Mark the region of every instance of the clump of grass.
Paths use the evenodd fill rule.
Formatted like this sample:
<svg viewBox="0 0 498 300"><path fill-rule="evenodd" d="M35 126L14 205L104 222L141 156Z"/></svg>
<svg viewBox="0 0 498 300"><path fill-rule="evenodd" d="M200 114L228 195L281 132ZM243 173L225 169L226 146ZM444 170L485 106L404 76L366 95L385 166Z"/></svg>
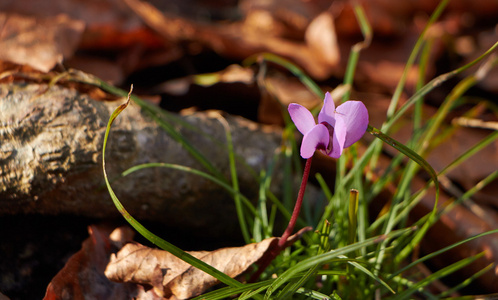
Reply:
<svg viewBox="0 0 498 300"><path fill-rule="evenodd" d="M319 211L305 201L303 205L307 216L297 224L313 226L317 231L308 234L291 248L283 250L254 283L241 283L189 255L150 232L128 214L115 195L106 177L107 187L117 208L136 230L153 243L217 278L227 286L198 297L198 299L220 299L237 296L241 299L370 299L380 297L384 299L407 299L416 293L425 298L442 298L465 286L492 267L488 266L452 289L440 294L433 294L424 287L461 269L482 257L482 253L460 260L420 280L415 279L417 265L471 240L498 232L494 230L467 239L412 261L408 259L418 246L428 230L447 210L438 210L439 178L496 139L498 134L494 132L459 157L438 173L423 159L439 136L446 136L452 132L437 133L436 130L466 91L484 77L489 69L497 64L497 58L488 56L498 45L494 45L484 54L465 66L437 77L425 84L422 67L417 90L404 105L398 108L400 96L405 84L408 71L418 58L422 66L426 63L432 43L425 33L440 15L448 1L442 1L429 20L407 61L405 70L393 95L384 123L379 130L370 126L367 131L376 138L360 156L355 146L338 160L333 194L320 174L316 175L326 201L325 209ZM174 130L172 124L179 121L171 115L142 101L131 94L127 95L144 108L160 125L204 166L206 171L196 170L179 165L158 163L136 166L123 173L123 176L147 167L159 167L172 168L196 174L217 183L233 195L241 229L241 233L247 242L257 242L268 237L281 234L275 222L279 213L283 219L290 219L293 204L291 175L283 182L284 198L280 200L270 192L271 180L278 160L285 170L301 171L293 125L290 121L284 130L282 145L268 169L259 175L260 183L259 199L255 205L241 193L238 187L235 158L229 127L225 125L231 177L226 178L200 153L186 140ZM463 72L484 59L488 59L480 69L461 80L449 94L435 115L425 123L422 119L422 104L424 96L445 81ZM355 9L365 40L352 48L344 82L347 91L351 88L359 55L368 47L372 37L371 29L361 7L356 4ZM397 120L414 104L415 108L412 117L414 131L406 146L388 136ZM251 58L246 62L269 61L285 66L319 97L323 97L323 91L298 67L283 59L266 53L257 59ZM389 185L395 182L397 188L382 213L371 223L368 207L375 197ZM431 187L435 187L433 210L412 225L407 222L412 209L428 194ZM377 168L383 145L393 147L401 153L393 158L380 179L367 171ZM498 172L494 172L456 200L455 204L464 201L498 176ZM411 182L421 169L431 177L423 188L412 192ZM108 85L97 79L85 78L85 82L97 85L110 92L125 96L125 92ZM115 111L109 122L104 143L103 164L105 175L105 146L112 122L126 106L123 105ZM345 92L343 100L349 99L349 92ZM402 160L406 155L408 162Z"/></svg>

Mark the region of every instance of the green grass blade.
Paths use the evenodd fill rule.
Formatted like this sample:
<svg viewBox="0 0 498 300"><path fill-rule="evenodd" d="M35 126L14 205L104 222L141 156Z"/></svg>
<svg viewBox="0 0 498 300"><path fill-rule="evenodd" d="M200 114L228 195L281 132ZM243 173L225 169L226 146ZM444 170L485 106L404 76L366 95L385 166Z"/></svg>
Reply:
<svg viewBox="0 0 498 300"><path fill-rule="evenodd" d="M477 83L477 78L473 75L466 78L458 83L445 100L427 126L427 130L424 134L422 138L418 141L419 145L419 153L425 153L429 147L429 145L435 134L450 111L455 101L469 89Z"/></svg>
<svg viewBox="0 0 498 300"><path fill-rule="evenodd" d="M267 200L266 191L268 187L269 183L269 177L265 171L261 171L260 181L259 188L259 198L258 202L257 209L260 219L256 219L254 222L253 231L253 239L258 242L264 239L269 232L268 230L269 222L267 208Z"/></svg>
<svg viewBox="0 0 498 300"><path fill-rule="evenodd" d="M475 154L493 142L497 139L498 139L498 131L494 131L486 137L477 144L465 152L439 172L439 175L443 175L449 172Z"/></svg>
<svg viewBox="0 0 498 300"><path fill-rule="evenodd" d="M116 118L127 106L130 100L129 95L126 103L119 106L112 114L107 126L104 138L102 154L102 165L105 182L111 197L117 209L134 229L151 242L156 245L195 267L213 276L225 284L232 286L238 286L242 285L241 283L232 278L215 268L200 260L185 252L179 248L164 240L155 235L144 227L127 212L115 194L109 182L106 171L105 164L105 154L106 146L111 126Z"/></svg>
<svg viewBox="0 0 498 300"><path fill-rule="evenodd" d="M359 202L359 193L358 191L354 189L350 191L349 203L348 216L348 244L352 244L356 241L357 233L357 218Z"/></svg>
<svg viewBox="0 0 498 300"><path fill-rule="evenodd" d="M303 288L301 288L297 290L296 293L299 294L305 295L308 299L327 300L333 299L326 295L317 291L312 290Z"/></svg>
<svg viewBox="0 0 498 300"><path fill-rule="evenodd" d="M231 131L228 122L220 115L218 119L223 126L225 131L226 139L230 170L232 182L232 187L235 192L233 195L237 214L242 235L246 243L250 243L251 239L242 204L241 202L239 185L238 181L237 172L235 161L234 149L233 145Z"/></svg>
<svg viewBox="0 0 498 300"><path fill-rule="evenodd" d="M395 294L395 292L386 282L362 265L355 261L348 261L348 263L356 268L382 285L388 290L392 293Z"/></svg>
<svg viewBox="0 0 498 300"><path fill-rule="evenodd" d="M315 94L322 98L324 97L324 94L320 87L307 75L305 73L302 69L290 61L279 56L271 53L261 53L263 54L258 54L250 57L246 59L243 63L244 67L255 63L262 59L262 60L271 62L281 66L288 70L294 75L307 87Z"/></svg>
<svg viewBox="0 0 498 300"><path fill-rule="evenodd" d="M272 284L268 289L266 294L265 299L271 299L272 294L281 286L287 282L298 273L303 272L317 265L323 264L342 255L345 255L351 252L359 250L364 247L367 247L378 243L386 239L393 238L413 230L412 228L409 228L391 232L389 235L375 237L368 239L363 242L360 242L340 248L315 256L302 260L282 273Z"/></svg>
<svg viewBox="0 0 498 300"><path fill-rule="evenodd" d="M317 226L317 228L322 228L330 217L334 208L334 204L331 200L333 196L333 195L330 189L321 174L317 173L315 177L319 184L321 189L324 194L327 201L327 205L325 207L323 211L324 211L319 222Z"/></svg>
<svg viewBox="0 0 498 300"><path fill-rule="evenodd" d="M245 292L238 298L239 300L252 299L262 299L264 298L260 295L257 295L266 289L267 287L266 285L255 290Z"/></svg>
<svg viewBox="0 0 498 300"><path fill-rule="evenodd" d="M387 112L387 119L390 120L394 114L407 79L409 71L414 63L420 49L424 42L426 32L427 32L430 27L440 16L450 0L442 0L438 5L432 14L428 22L416 42L405 65L405 68L399 81L392 98ZM384 132L388 130L388 129L385 123L381 128Z"/></svg>
<svg viewBox="0 0 498 300"><path fill-rule="evenodd" d="M242 201L251 212L256 216L257 216L256 208L253 206L251 201L238 191L233 188L232 186L217 178L207 173L188 167L182 165L166 163L145 163L143 164L137 165L130 168L121 173L121 176L127 176L134 172L138 171L142 169L156 167L169 168L179 170L197 175L209 180L217 184L222 187L234 196L238 195Z"/></svg>
<svg viewBox="0 0 498 300"><path fill-rule="evenodd" d="M224 178L220 171L217 170L205 156L201 153L187 140L180 134L178 133L170 123L166 121L164 117L170 115L161 109L140 99L140 98L134 95L130 95L130 98L141 107L144 111L148 113L150 117L156 121L160 127L164 129L174 140L178 142L200 163L211 173L220 178ZM125 97L127 96L127 92L121 89L109 84L102 80L92 75L84 73L85 72L74 70L70 70L67 77L71 80L95 86L105 91L115 95Z"/></svg>
<svg viewBox="0 0 498 300"><path fill-rule="evenodd" d="M434 38L430 38L425 44L422 50L420 60L418 65L419 69L418 78L416 86L417 91L421 89L425 85L425 81L427 69L427 67L429 64L429 60ZM422 127L423 106L424 104L423 97L419 97L421 98L415 99L415 105L413 119L413 133L409 145L412 146L418 140Z"/></svg>
<svg viewBox="0 0 498 300"><path fill-rule="evenodd" d="M491 270L492 270L495 265L493 262L485 267L474 274L467 278L457 285L443 292L437 297L441 298L446 297L459 290L467 286L473 282L476 279Z"/></svg>
<svg viewBox="0 0 498 300"><path fill-rule="evenodd" d="M487 185L490 183L495 181L498 177L498 170L486 176L483 180L479 181L476 185L467 191L452 203L448 205L440 212L439 217L443 215L447 212L451 210L454 206L459 204L469 199L477 192L481 190Z"/></svg>
<svg viewBox="0 0 498 300"><path fill-rule="evenodd" d="M359 58L360 51L366 48L370 45L373 35L371 26L360 3L358 2L354 2L354 11L355 15L360 27L364 40L354 45L351 49L343 82L345 87L352 87L353 83L354 77L355 72ZM343 102L349 100L350 94L350 88L348 88L344 94L343 98Z"/></svg>
<svg viewBox="0 0 498 300"><path fill-rule="evenodd" d="M379 130L369 125L367 131L387 144L391 146L404 154L408 157L415 162L427 172L430 176L435 185L437 194L439 194L439 186L437 178L437 174L430 164L424 159L419 155L411 149L394 139L383 133Z"/></svg>
<svg viewBox="0 0 498 300"><path fill-rule="evenodd" d="M436 219L437 205L439 197L439 185L436 172L434 170L424 159L415 152L392 138L384 134L379 130L370 126L366 130L373 135L406 155L426 171L430 176L436 188L436 195L434 208L427 219L427 220L417 232L410 242L395 258L396 263L398 263L406 257L422 239L426 232ZM388 218L388 221L385 226L385 233L388 233L394 226L394 212L391 208ZM383 247L379 249L379 253L377 259L377 270L379 269L383 259ZM404 177L405 183L409 182L409 179L415 171L415 169L411 168L406 170L408 175ZM395 207L395 202L392 207Z"/></svg>
<svg viewBox="0 0 498 300"><path fill-rule="evenodd" d="M433 258L436 256L441 254L454 248L471 241L485 236L498 233L498 229L488 231L468 238L441 249L428 254L423 257L416 260L402 268L393 273L388 279L388 281L393 278L393 277L402 273L408 270L416 265Z"/></svg>
<svg viewBox="0 0 498 300"><path fill-rule="evenodd" d="M419 153L424 153L428 148L429 143L438 128L445 118L454 102L466 91L471 87L474 86L483 75L481 74L479 76L475 75L469 76L457 84L438 111L434 118L429 123L427 131L424 133L423 138L419 141L420 145ZM409 255L417 244L420 242L428 229L438 218L436 214L439 192L439 188L436 184L436 198L434 208L426 222L421 228L420 230L411 241L396 257L395 261L398 263ZM484 68L480 68L478 73L484 73L492 68L488 67L495 64L497 58L491 57L485 65L484 63ZM474 153L476 152L470 151L468 153ZM485 71L479 71L483 69Z"/></svg>
<svg viewBox="0 0 498 300"><path fill-rule="evenodd" d="M302 276L294 282L290 282L288 286L284 289L277 299L288 299L301 288L307 281L317 273L317 269L319 268L319 265L316 265L311 268Z"/></svg>
<svg viewBox="0 0 498 300"><path fill-rule="evenodd" d="M449 275L470 264L478 259L484 255L484 253L480 253L478 254L461 260L448 266L433 273L421 280L417 282L407 289L397 295L392 299L399 300L409 299L409 297L420 289L441 278Z"/></svg>
<svg viewBox="0 0 498 300"><path fill-rule="evenodd" d="M422 88L409 98L405 104L399 108L393 116L382 126L382 130L388 131L393 125L416 101L430 92L443 83L466 70L475 65L495 51L498 46L498 42L497 42L492 46L484 53L480 56L474 60L459 68L449 72L440 75L433 79Z"/></svg>
<svg viewBox="0 0 498 300"><path fill-rule="evenodd" d="M271 280L261 281L256 283L252 283L246 284L236 287L229 286L217 289L217 290L209 292L191 299L193 300L213 300L226 299L236 295L256 290L263 288L263 289L270 285L275 279L269 279Z"/></svg>

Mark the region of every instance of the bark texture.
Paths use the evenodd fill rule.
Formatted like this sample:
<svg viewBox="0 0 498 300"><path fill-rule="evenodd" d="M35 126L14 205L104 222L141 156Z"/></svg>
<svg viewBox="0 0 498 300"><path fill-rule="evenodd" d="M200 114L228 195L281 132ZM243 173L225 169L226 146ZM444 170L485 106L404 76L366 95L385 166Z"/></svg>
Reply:
<svg viewBox="0 0 498 300"><path fill-rule="evenodd" d="M100 102L66 87L30 84L26 85L0 85L0 210L0 214L36 213L41 214L55 214L64 213L105 218L119 215L104 185L101 153L106 125L113 110L125 101ZM209 234L222 234L238 229L237 221L232 198L223 188L196 175L171 169L155 168L140 171L112 182L113 188L127 210L136 218L162 222L168 225L202 230ZM106 169L111 180L128 167L147 162L168 162L205 170L182 146L163 131L138 105L131 103L114 122L109 138L106 154ZM231 129L236 154L243 159L238 165L241 190L247 195L254 196L258 190L258 180L253 176L267 167L276 148L280 145L281 133L271 127L264 127L238 117L224 115ZM226 148L225 131L218 115L207 112L177 117L193 127L178 124L176 130L185 137L229 179L228 158Z"/></svg>

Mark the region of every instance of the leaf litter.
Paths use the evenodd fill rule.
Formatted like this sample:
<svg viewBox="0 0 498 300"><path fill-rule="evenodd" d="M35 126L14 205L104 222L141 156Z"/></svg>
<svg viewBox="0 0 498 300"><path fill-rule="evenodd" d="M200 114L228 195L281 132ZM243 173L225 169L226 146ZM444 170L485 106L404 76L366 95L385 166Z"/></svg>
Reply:
<svg viewBox="0 0 498 300"><path fill-rule="evenodd" d="M409 38L414 32L406 32L407 20L411 21L410 17L413 12L421 9L424 11L432 11L433 7L432 4L409 1L393 5L389 4L387 8L385 1L373 1L367 4L366 9L373 22L375 32L385 37L398 38L402 40L402 44L406 43L410 44ZM164 37L159 43L158 37L153 33L139 26L134 28L135 31L126 32L117 30L117 22L112 24L96 24L87 21L86 27L94 31L87 31L83 36L83 42L82 47L88 49L105 48L120 44L123 47L130 47L130 45L143 43L146 48L158 47L158 44L165 41ZM279 49L283 54L292 54L290 50L295 50L299 53L304 47L313 48L305 41L296 42L296 36L304 36L304 33L308 27L312 28L310 24L313 19L317 18L318 14L309 14L302 18L297 18L298 22L291 24L283 18L278 18L278 14L270 10L270 16L275 18L269 22L272 24L271 28L282 28L276 34L267 28L262 28L259 23L259 33L264 32L274 34L268 38L264 35L265 41L260 43L266 43L267 47L258 48L270 51L276 48L270 47L274 41L279 47L283 47ZM365 81L359 83L359 89L364 88L368 85L371 85L367 89L374 92L374 96L370 95L365 98L371 97L386 98L379 95L392 88L393 84L399 76L379 76L379 70L387 75L395 73L400 73L400 67L396 64L390 65L384 61L379 61L374 58L359 62L358 77ZM217 38L210 41L216 41L231 43L236 40L234 35L229 35L231 28L222 29L226 24L215 27L212 31L205 29L209 34L203 37L202 35L193 36L189 39L192 43L203 42L210 46L224 56L234 56L244 58L247 53L244 54L243 49L218 48L220 45L209 41L210 38ZM457 8L450 11L453 19L448 22L445 26L449 26L454 25L455 31L464 31L469 29L466 19L461 17L464 13L469 14L477 15L484 14L484 16L491 14L496 11L496 7L491 7L496 3L487 1L477 1L471 2L467 1L468 7L465 12L458 11L458 5L466 1L454 1L453 2ZM343 42L345 37L352 36L359 33L357 28L350 25L355 23L351 8L342 2L337 5L342 5L342 9L340 14L336 14L334 10L338 7L331 8L335 17L335 30ZM44 61L44 65L38 65L27 60L17 63L28 66L32 64L34 68L39 70L53 67L62 62L66 62L76 49L70 47L62 49L57 46L58 41L54 38L51 43L56 46L52 47L59 50L52 52L51 59ZM95 259L94 254L88 256L88 251L97 251L96 249L103 247L104 251L99 250L101 254L109 252L102 234L97 234L97 229L91 229L92 242L88 242L84 249L95 249L82 251L81 257L85 256ZM102 69L110 70L114 65L116 73L123 72L123 74L115 74L108 76L115 79L117 83L122 82L127 72L131 72L136 68L143 68L145 65L133 64L130 63L129 70L124 70L114 61L102 68L97 60L93 69L97 71L91 73L97 73L99 68ZM466 187L471 186L482 176L474 173L478 172L483 168L476 168L472 163L472 167L465 170L460 170L461 175L457 178L454 173L452 179L457 179L456 181ZM490 162L496 162L495 156L496 152L496 143L495 146L480 157L488 157L490 158L478 160L486 167L494 167ZM496 197L496 187L495 189L490 193L485 208L491 211L495 211L497 206ZM127 61L143 59L146 52L135 51L131 51L121 57L133 58ZM169 55L163 62L172 60L181 57L182 53L178 53L178 48L172 43ZM464 146L457 141L467 141L474 136L476 131L472 130L454 139L457 145ZM361 57L364 59L373 52L373 56L379 57L392 56L385 54L385 49L377 49L377 51L368 51ZM452 224L455 228L460 229L467 228L470 222L462 222L462 218L458 216ZM456 147L448 147L451 149L444 149L439 155L435 155L435 161L441 161L448 158L448 150L455 151ZM249 29L243 26L252 26L248 17L243 23L235 22L229 26L240 29ZM313 71L314 66L309 68L304 65L306 70L317 77L324 72L319 64L317 69ZM438 50L434 55L435 60L445 54L442 49L445 45L438 45ZM402 55L406 54L404 47L395 48L390 42L390 48L394 48L393 51ZM441 241L441 233L437 233L428 241ZM385 101L371 101L371 106L382 106ZM486 89L491 90L497 85L492 85L492 80L488 79L491 84L486 84ZM496 31L490 33L490 38L493 42L496 41ZM3 47L4 51L15 49L20 53L19 49L24 49L17 47L10 47L10 49ZM284 31L290 27L296 31L291 34ZM185 19L182 19L185 24L194 24L196 23ZM92 34L100 32L100 35L93 35L101 38L99 39L92 39ZM465 57L470 55L464 51L458 54ZM71 23L63 23L62 27L66 26L70 29ZM335 76L341 76L337 70L332 70ZM476 36L477 44L482 37L481 34ZM292 56L293 60L299 62L301 58ZM342 47L349 50L347 41L341 44L347 45ZM10 61L17 62L15 58L9 58L5 61ZM448 232L447 236L455 235L455 231ZM40 28L46 29L46 27L40 21ZM339 59L343 62L346 56L342 55ZM311 64L307 59L307 55L302 58L307 61L306 63ZM258 33L257 28L248 28ZM40 16L31 20L42 20ZM156 60L150 63L159 63L161 60ZM77 11L81 14L81 10L72 9L72 11ZM285 36L292 36L292 39L286 39ZM42 51L35 52L34 55L38 55ZM281 81L290 81L287 77ZM344 54L344 50L340 49L341 54ZM492 184L489 189L497 186ZM253 10L252 13L260 13ZM106 32L106 28L112 30ZM243 38L251 38L249 35ZM273 119L270 115L267 119ZM250 11L244 12L249 15ZM80 32L74 36L78 37ZM328 22L322 21L325 25ZM410 79L410 83L415 82ZM34 47L33 49L42 49ZM480 53L483 51L474 51ZM373 46L370 50L374 50ZM107 32L108 35L103 34Z"/></svg>
<svg viewBox="0 0 498 300"><path fill-rule="evenodd" d="M115 299L186 299L199 295L219 283L217 279L185 262L167 251L148 247L132 241L134 232L131 228L124 226L113 230L109 227L91 225L88 230L90 237L83 242L82 249L73 255L66 264L48 285L44 300L61 299ZM237 278L249 270L252 265L256 264L272 251L278 242L279 238L274 237L239 247L229 247L217 249L213 251L186 251L186 252L218 269L233 278ZM311 228L307 227L302 229L288 239L286 246L290 246Z"/></svg>

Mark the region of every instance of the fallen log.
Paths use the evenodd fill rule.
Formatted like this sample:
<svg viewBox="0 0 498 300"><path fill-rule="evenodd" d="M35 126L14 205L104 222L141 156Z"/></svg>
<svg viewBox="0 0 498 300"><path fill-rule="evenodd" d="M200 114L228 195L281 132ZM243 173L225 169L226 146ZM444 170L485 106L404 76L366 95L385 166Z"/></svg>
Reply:
<svg viewBox="0 0 498 300"><path fill-rule="evenodd" d="M0 119L2 123L0 130L0 214L19 214L26 213L49 214L73 214L103 218L119 215L105 187L102 169L102 148L105 129L112 111L125 101L97 101L71 88L34 84L0 84ZM204 233L217 235L238 230L238 223L231 195L218 185L197 175L177 170L162 168L149 168L112 181L113 188L126 209L135 217L144 220L159 221L167 225L195 229L202 229ZM224 127L220 119L225 119L231 129L235 153L240 158L237 165L241 191L250 198L258 194L258 180L255 175L267 168L275 150L280 146L281 133L273 127L261 126L239 117L210 112L201 112L177 117L189 126L175 125L175 129L206 157L226 178L230 178L229 164ZM116 178L122 171L139 164L153 162L175 163L204 171L208 171L184 149L180 143L173 139L134 102L113 123L106 152L106 169L110 179Z"/></svg>

